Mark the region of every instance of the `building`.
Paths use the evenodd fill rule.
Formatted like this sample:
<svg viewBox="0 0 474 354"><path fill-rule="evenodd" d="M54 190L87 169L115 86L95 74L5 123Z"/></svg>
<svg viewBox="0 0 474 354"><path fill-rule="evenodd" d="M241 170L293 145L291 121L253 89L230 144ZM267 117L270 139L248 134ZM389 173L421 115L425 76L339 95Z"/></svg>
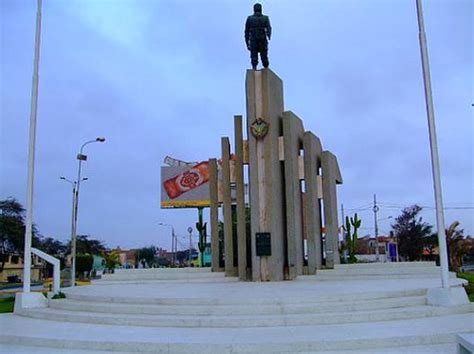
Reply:
<svg viewBox="0 0 474 354"><path fill-rule="evenodd" d="M118 254L119 256L119 261L121 265L122 268L135 268L136 266L136 251L134 250L123 250L119 247L116 248L111 251L114 252Z"/></svg>
<svg viewBox="0 0 474 354"><path fill-rule="evenodd" d="M358 238L356 248L356 257L361 261L376 261L376 239L370 235L363 236L365 237ZM379 260L383 262L397 261L397 241L396 237L388 236L378 236Z"/></svg>
<svg viewBox="0 0 474 354"><path fill-rule="evenodd" d="M23 261L23 256L21 256L17 253L13 253L4 255L5 259L5 263L0 263L0 282L22 282L24 264ZM43 275L43 271L46 266L46 262L37 256L32 254L32 258L31 281L36 282L42 280Z"/></svg>

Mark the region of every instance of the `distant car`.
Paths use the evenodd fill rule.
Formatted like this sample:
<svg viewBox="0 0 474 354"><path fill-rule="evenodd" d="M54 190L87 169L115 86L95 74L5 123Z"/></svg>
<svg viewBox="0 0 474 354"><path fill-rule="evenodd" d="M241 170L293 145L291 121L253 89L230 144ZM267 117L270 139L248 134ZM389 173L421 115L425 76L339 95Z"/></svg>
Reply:
<svg viewBox="0 0 474 354"><path fill-rule="evenodd" d="M21 283L21 280L18 275L12 275L7 277L7 282L10 283Z"/></svg>

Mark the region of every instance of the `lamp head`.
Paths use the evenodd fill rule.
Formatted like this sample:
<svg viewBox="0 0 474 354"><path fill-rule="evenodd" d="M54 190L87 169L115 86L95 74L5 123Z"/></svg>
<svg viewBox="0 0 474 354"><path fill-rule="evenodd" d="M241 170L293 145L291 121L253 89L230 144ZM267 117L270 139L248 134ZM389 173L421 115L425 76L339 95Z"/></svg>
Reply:
<svg viewBox="0 0 474 354"><path fill-rule="evenodd" d="M103 137L98 137L97 136L96 141L101 142L105 142L105 138Z"/></svg>

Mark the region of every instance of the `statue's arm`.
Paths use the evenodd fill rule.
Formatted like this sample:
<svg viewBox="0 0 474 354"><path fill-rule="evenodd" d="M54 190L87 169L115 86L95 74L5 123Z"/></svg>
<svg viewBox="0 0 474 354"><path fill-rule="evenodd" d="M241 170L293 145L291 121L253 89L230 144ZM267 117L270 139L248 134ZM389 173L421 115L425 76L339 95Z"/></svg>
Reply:
<svg viewBox="0 0 474 354"><path fill-rule="evenodd" d="M270 40L271 39L272 29L270 23L269 17L267 17L266 31L268 39Z"/></svg>
<svg viewBox="0 0 474 354"><path fill-rule="evenodd" d="M249 46L250 32L250 27L249 18L247 18L245 26L245 42L247 46Z"/></svg>

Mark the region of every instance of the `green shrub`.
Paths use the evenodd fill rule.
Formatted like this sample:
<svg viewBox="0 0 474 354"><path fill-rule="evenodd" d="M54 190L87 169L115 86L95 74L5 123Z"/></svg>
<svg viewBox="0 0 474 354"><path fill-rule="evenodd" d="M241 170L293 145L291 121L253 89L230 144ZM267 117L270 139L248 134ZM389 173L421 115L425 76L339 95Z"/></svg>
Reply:
<svg viewBox="0 0 474 354"><path fill-rule="evenodd" d="M62 292L60 291L52 297L50 298L53 299L62 299L66 298L66 295Z"/></svg>
<svg viewBox="0 0 474 354"><path fill-rule="evenodd" d="M6 298L0 299L0 313L6 313L13 312L15 299L14 297L10 297Z"/></svg>

